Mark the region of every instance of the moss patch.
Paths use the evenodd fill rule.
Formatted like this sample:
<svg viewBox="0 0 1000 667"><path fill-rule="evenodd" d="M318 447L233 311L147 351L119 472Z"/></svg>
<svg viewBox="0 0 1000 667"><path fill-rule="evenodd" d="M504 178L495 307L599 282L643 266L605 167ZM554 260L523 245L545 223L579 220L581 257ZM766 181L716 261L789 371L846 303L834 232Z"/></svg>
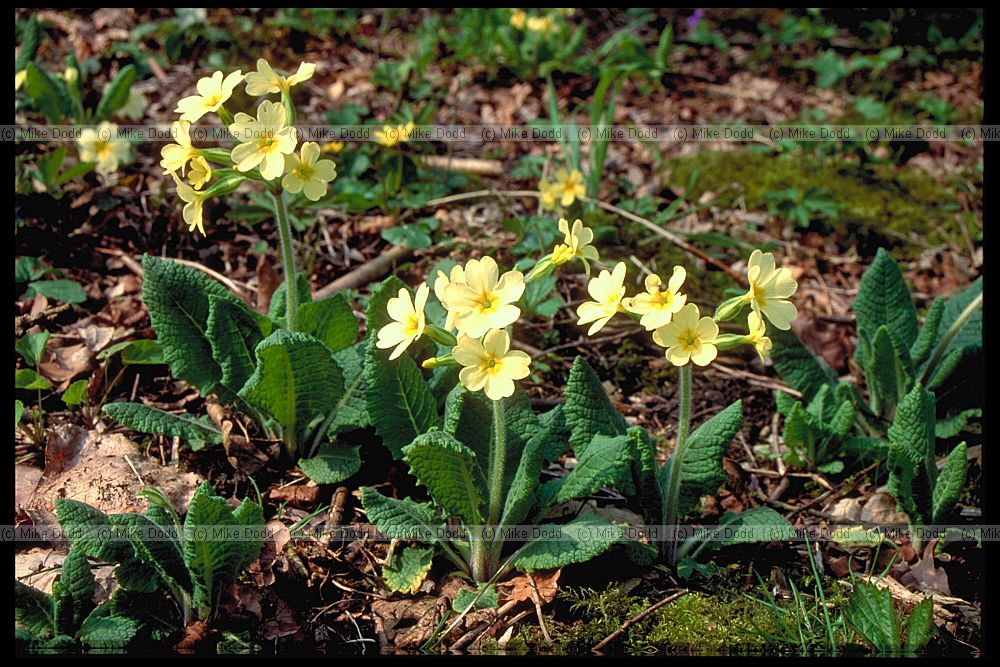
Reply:
<svg viewBox="0 0 1000 667"><path fill-rule="evenodd" d="M709 151L673 160L671 181L676 184L688 184L696 169L699 177L687 199L696 201L707 189L719 192L718 204L723 207L734 205L738 197L742 196L749 210L768 210L763 197L767 191L797 188L803 191L817 187L826 188L841 206L839 218L829 226L858 235L867 234L875 244L913 240L905 245L917 251L921 243L934 245L963 237L960 224L969 224L973 235L975 227L970 215L955 215L960 208L953 193L958 184L942 184L920 169L890 164L870 164L864 167L859 164L799 153L776 156L752 150ZM740 187L723 191L732 182Z"/></svg>

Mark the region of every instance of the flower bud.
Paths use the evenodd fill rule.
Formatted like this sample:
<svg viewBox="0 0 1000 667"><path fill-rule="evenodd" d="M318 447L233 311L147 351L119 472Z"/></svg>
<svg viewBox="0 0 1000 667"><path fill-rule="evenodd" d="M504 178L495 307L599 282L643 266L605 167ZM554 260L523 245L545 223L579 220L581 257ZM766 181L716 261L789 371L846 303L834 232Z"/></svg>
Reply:
<svg viewBox="0 0 1000 667"><path fill-rule="evenodd" d="M739 315L747 301L746 295L741 295L727 300L718 306L714 318L717 321L727 321L735 318Z"/></svg>

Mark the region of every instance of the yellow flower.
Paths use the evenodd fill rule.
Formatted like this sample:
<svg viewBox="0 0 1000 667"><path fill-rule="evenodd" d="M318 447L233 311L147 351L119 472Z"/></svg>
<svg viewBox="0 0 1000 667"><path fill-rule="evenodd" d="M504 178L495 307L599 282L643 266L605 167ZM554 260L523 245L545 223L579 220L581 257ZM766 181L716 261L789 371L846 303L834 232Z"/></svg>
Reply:
<svg viewBox="0 0 1000 667"><path fill-rule="evenodd" d="M489 329L501 329L515 322L520 314L520 309L513 305L523 294L525 286L523 273L511 270L500 277L497 262L488 256L480 260L470 259L464 268L464 282L450 282L444 290L448 310L456 312L454 324L458 331L474 338L482 337Z"/></svg>
<svg viewBox="0 0 1000 667"><path fill-rule="evenodd" d="M21 70L15 74L15 92L20 89L24 82L26 78L27 74L27 70Z"/></svg>
<svg viewBox="0 0 1000 667"><path fill-rule="evenodd" d="M175 172L170 172L175 182L178 196L185 202L182 214L184 221L189 225L189 231L193 231L197 228L205 237L206 234L203 223L203 207L206 196L202 193L198 192L189 185L182 182L177 176Z"/></svg>
<svg viewBox="0 0 1000 667"><path fill-rule="evenodd" d="M776 269L774 257L771 253L763 253L756 248L750 256L747 275L750 286L744 298L749 301L752 309L763 315L778 329L789 330L791 321L797 316L797 309L788 299L797 289L797 282L792 278L790 269L784 268Z"/></svg>
<svg viewBox="0 0 1000 667"><path fill-rule="evenodd" d="M395 126L385 125L382 130L376 130L374 136L379 143L386 147L392 147L399 143L408 141L414 129L414 123L411 121L404 125L400 124Z"/></svg>
<svg viewBox="0 0 1000 667"><path fill-rule="evenodd" d="M646 292L637 295L633 298L624 300L623 307L630 312L641 315L640 324L650 331L657 329L667 324L673 315L685 305L687 296L679 293L687 273L683 267L675 266L666 290L661 290L661 279L655 274L648 275L645 280Z"/></svg>
<svg viewBox="0 0 1000 667"><path fill-rule="evenodd" d="M510 25L519 30L524 30L527 18L527 14L523 11L518 9L514 9L510 17Z"/></svg>
<svg viewBox="0 0 1000 667"><path fill-rule="evenodd" d="M212 171L211 167L205 158L201 156L196 156L191 163L191 170L189 176L191 184L195 190L201 190L206 183L212 178Z"/></svg>
<svg viewBox="0 0 1000 667"><path fill-rule="evenodd" d="M378 331L376 345L379 349L387 349L396 346L388 358L392 360L398 358L405 350L411 344L423 334L426 324L424 309L429 293L428 284L422 283L417 290L415 300L411 301L410 292L405 288L401 288L397 296L388 300L387 311L393 322L388 323Z"/></svg>
<svg viewBox="0 0 1000 667"><path fill-rule="evenodd" d="M567 262L576 257L580 258L589 272L589 260L597 261L599 258L597 249L591 244L594 235L592 230L584 226L582 221L577 218L571 229L566 218L560 218L559 223L559 229L564 235L564 243L557 245L552 252L551 260L553 265L558 266Z"/></svg>
<svg viewBox="0 0 1000 667"><path fill-rule="evenodd" d="M670 322L653 333L652 338L657 345L667 348L665 357L676 366L684 366L690 361L699 366L706 366L716 358L718 351L714 343L720 332L717 325L711 317L702 317L696 304L687 304L675 314Z"/></svg>
<svg viewBox="0 0 1000 667"><path fill-rule="evenodd" d="M463 367L459 374L460 382L470 391L477 391L484 388L488 399L497 400L514 395L514 381L526 377L529 373L530 357L523 351L509 351L510 343L509 335L503 329L495 329L488 332L482 342L475 338L463 335L459 338L457 346L453 348L454 359Z"/></svg>
<svg viewBox="0 0 1000 667"><path fill-rule="evenodd" d="M144 116L148 101L144 94L137 90L131 89L125 104L116 112L117 115L135 121L141 120Z"/></svg>
<svg viewBox="0 0 1000 667"><path fill-rule="evenodd" d="M762 363L766 363L766 356L770 353L772 346L772 341L766 335L766 324L759 314L755 311L751 311L748 316L748 326L749 332L745 339L747 343L753 345Z"/></svg>
<svg viewBox="0 0 1000 667"><path fill-rule="evenodd" d="M310 79L315 71L315 64L301 62L296 73L287 78L275 72L264 58L260 58L257 62L257 71L247 73L246 78L246 94L253 96L257 96L288 91L292 86Z"/></svg>
<svg viewBox="0 0 1000 667"><path fill-rule="evenodd" d="M533 32L548 33L554 27L554 23L550 17L529 17L527 20L526 26L528 30Z"/></svg>
<svg viewBox="0 0 1000 667"><path fill-rule="evenodd" d="M335 163L330 160L318 160L321 152L319 145L314 142L305 142L301 148L301 158L292 153L286 159L286 172L282 180L282 187L290 193L304 192L305 196L312 201L318 201L327 191L327 183L333 180L336 176Z"/></svg>
<svg viewBox="0 0 1000 667"><path fill-rule="evenodd" d="M456 328L455 323L458 313L455 309L451 308L447 299L447 291L450 284L465 284L465 273L462 265L456 265L450 270L450 275L446 275L442 270L438 270L437 278L434 284L434 293L443 306L447 311L447 316L445 328L450 331Z"/></svg>
<svg viewBox="0 0 1000 667"><path fill-rule="evenodd" d="M286 126L286 111L280 103L265 100L258 107L256 119L245 113L237 113L229 130L241 143L232 150L232 158L237 171L246 172L259 165L262 177L266 180L272 180L282 175L285 169L285 155L293 153L297 141L294 127Z"/></svg>
<svg viewBox="0 0 1000 667"><path fill-rule="evenodd" d="M96 162L95 168L98 173L107 174L116 171L120 163L129 160L129 142L117 139L118 127L116 123L103 122L96 131L92 128L86 128L82 130L80 136L77 140L80 160L84 162Z"/></svg>
<svg viewBox="0 0 1000 667"><path fill-rule="evenodd" d="M201 78L197 83L196 88L199 94L183 98L179 101L175 111L181 113L180 119L192 122L197 122L207 113L218 111L231 96L236 86L243 80L244 76L241 71L237 70L224 77L221 71L217 71L210 77Z"/></svg>
<svg viewBox="0 0 1000 667"><path fill-rule="evenodd" d="M542 181L539 183L540 201L542 209L554 209L557 204L557 199L555 191L555 184Z"/></svg>
<svg viewBox="0 0 1000 667"><path fill-rule="evenodd" d="M344 142L339 141L325 142L322 147L322 152L339 153L344 149Z"/></svg>
<svg viewBox="0 0 1000 667"><path fill-rule="evenodd" d="M165 146L161 149L161 157L160 166L169 172L180 171L183 177L188 162L201 155L200 151L192 146L189 132L190 131L191 122L182 120L172 122L171 133L178 143Z"/></svg>
<svg viewBox="0 0 1000 667"><path fill-rule="evenodd" d="M569 171L562 168L555 173L555 183L550 186L553 197L558 197L561 207L569 207L577 199L585 196L586 190L583 184L583 174L578 170Z"/></svg>
<svg viewBox="0 0 1000 667"><path fill-rule="evenodd" d="M624 282L626 275L626 266L624 262L618 262L611 273L603 269L598 276L590 281L588 285L588 292L595 300L582 303L577 307L578 320L577 324L581 325L593 322L587 334L592 335L601 330L614 315L620 311L621 302L625 294Z"/></svg>

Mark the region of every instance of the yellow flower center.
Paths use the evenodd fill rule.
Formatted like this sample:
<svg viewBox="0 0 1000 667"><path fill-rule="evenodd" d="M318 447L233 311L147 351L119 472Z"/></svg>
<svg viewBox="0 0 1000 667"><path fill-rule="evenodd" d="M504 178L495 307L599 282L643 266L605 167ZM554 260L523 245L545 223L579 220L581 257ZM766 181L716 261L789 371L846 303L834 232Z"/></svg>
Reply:
<svg viewBox="0 0 1000 667"><path fill-rule="evenodd" d="M100 141L95 144L95 151L98 156L102 158L108 157L111 154L112 150L110 143L105 141Z"/></svg>
<svg viewBox="0 0 1000 667"><path fill-rule="evenodd" d="M307 181L312 179L315 173L315 168L304 163L300 163L293 171L298 178L304 181Z"/></svg>
<svg viewBox="0 0 1000 667"><path fill-rule="evenodd" d="M278 148L278 143L276 139L272 138L264 139L257 142L258 151L265 153L271 153L275 152Z"/></svg>
<svg viewBox="0 0 1000 667"><path fill-rule="evenodd" d="M559 244L554 249L552 253L551 260L553 264L558 265L564 264L572 259L574 255L572 248L565 244Z"/></svg>
<svg viewBox="0 0 1000 667"><path fill-rule="evenodd" d="M491 376L495 376L500 373L502 366L502 360L496 356L490 355L482 362L482 370Z"/></svg>
<svg viewBox="0 0 1000 667"><path fill-rule="evenodd" d="M679 342L682 347L686 349L695 349L700 347L700 338L695 331L689 329L682 334L679 338Z"/></svg>
<svg viewBox="0 0 1000 667"><path fill-rule="evenodd" d="M408 317L404 327L404 333L408 336L414 336L418 334L420 330L420 317L416 314L410 314Z"/></svg>
<svg viewBox="0 0 1000 667"><path fill-rule="evenodd" d="M664 291L658 291L651 295L651 304L656 307L666 309L670 307L674 301L674 295L671 291L668 290Z"/></svg>
<svg viewBox="0 0 1000 667"><path fill-rule="evenodd" d="M217 105L221 103L222 97L222 93L219 93L203 99L206 107L213 108Z"/></svg>
<svg viewBox="0 0 1000 667"><path fill-rule="evenodd" d="M751 291L753 296L753 300L762 308L766 305L766 293L762 286L758 283L752 284Z"/></svg>
<svg viewBox="0 0 1000 667"><path fill-rule="evenodd" d="M480 313L487 314L495 312L499 304L499 300L494 298L492 294L484 291L480 296L477 305L477 309Z"/></svg>
<svg viewBox="0 0 1000 667"><path fill-rule="evenodd" d="M617 310L618 305L622 299L624 295L624 288L623 288L609 294L606 301L606 305L609 310Z"/></svg>

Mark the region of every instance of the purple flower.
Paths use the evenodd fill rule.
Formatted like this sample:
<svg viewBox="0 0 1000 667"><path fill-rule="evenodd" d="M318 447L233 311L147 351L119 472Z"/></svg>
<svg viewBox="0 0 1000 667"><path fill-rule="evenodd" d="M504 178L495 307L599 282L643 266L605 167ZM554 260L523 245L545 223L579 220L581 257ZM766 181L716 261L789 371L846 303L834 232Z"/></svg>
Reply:
<svg viewBox="0 0 1000 667"><path fill-rule="evenodd" d="M692 15L686 19L685 23L688 29L688 30L692 31L696 29L698 25L705 15L705 9L696 9Z"/></svg>

